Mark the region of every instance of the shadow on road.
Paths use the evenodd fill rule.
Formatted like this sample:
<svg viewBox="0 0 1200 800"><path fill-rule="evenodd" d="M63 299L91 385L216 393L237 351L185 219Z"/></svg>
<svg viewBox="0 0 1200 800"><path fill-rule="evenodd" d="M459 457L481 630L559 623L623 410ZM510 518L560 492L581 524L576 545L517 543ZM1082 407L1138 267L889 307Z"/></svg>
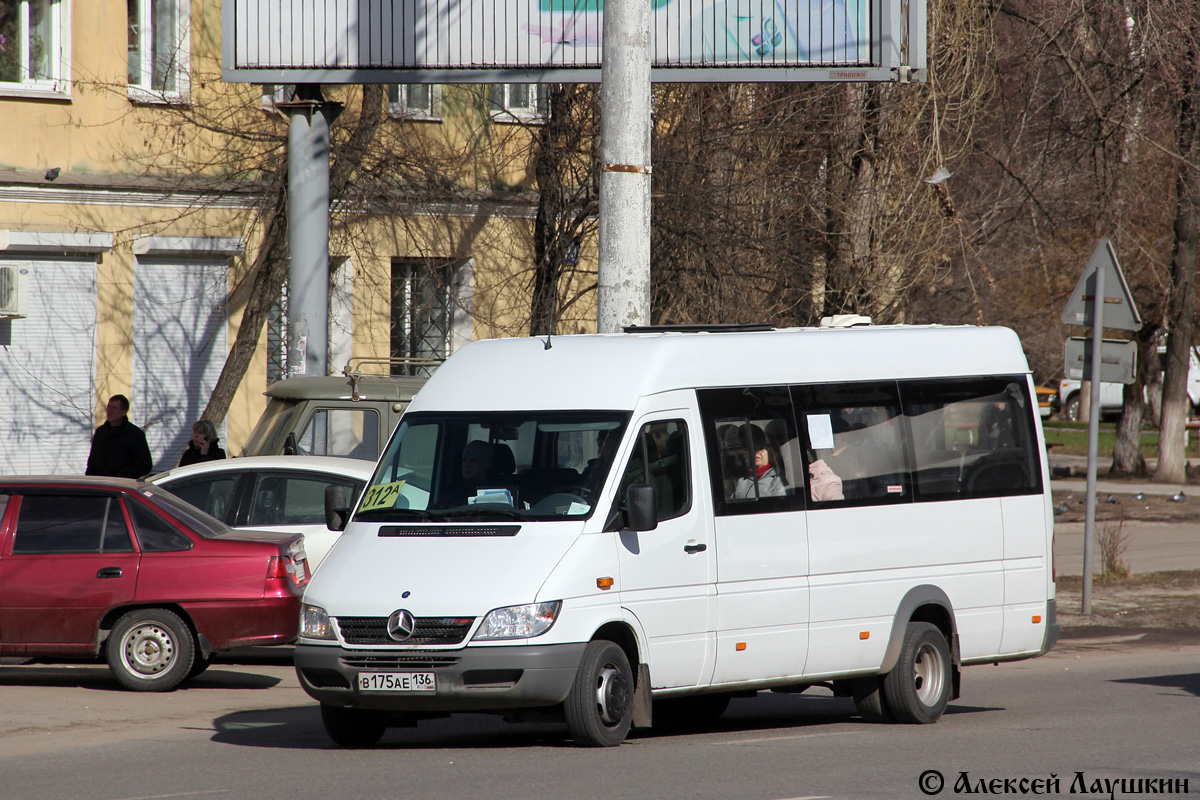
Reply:
<svg viewBox="0 0 1200 800"><path fill-rule="evenodd" d="M1180 689L1195 696L1200 697L1200 672L1173 675L1151 676L1142 678L1120 679L1112 681L1116 683L1120 683L1144 685L1175 689Z"/></svg>
<svg viewBox="0 0 1200 800"><path fill-rule="evenodd" d="M876 731L894 729L898 726L868 725L858 717L852 700L828 696L762 693L756 698L736 698L722 717L711 722L685 725L657 724L652 728L631 730L629 742L642 742L719 734L742 734L795 736L818 735L833 732L835 726L848 731ZM415 750L575 747L563 722L550 720L511 723L496 715L465 713L420 721L416 726L389 728L379 744L366 750L406 749ZM266 748L340 750L325 734L317 704L309 706L266 709L234 713L216 719L213 741L245 747ZM950 704L947 715L979 714L1005 709Z"/></svg>
<svg viewBox="0 0 1200 800"><path fill-rule="evenodd" d="M26 663L18 666L0 666L0 686L72 687L98 691L106 691L138 694L121 686L106 665L86 663L52 664ZM186 681L173 691L181 692L226 689L260 690L273 688L281 683L281 679L270 675L222 670L219 662L197 677Z"/></svg>

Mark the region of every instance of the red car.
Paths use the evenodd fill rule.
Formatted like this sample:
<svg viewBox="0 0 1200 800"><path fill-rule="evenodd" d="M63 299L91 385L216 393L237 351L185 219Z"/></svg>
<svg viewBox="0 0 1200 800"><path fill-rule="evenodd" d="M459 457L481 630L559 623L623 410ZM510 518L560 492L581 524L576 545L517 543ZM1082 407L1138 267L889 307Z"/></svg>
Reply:
<svg viewBox="0 0 1200 800"><path fill-rule="evenodd" d="M123 478L46 477L0 478L0 656L63 659L104 657L121 685L136 691L168 691L206 669L216 651L245 646L291 643L298 633L300 599L308 574L301 534L235 530L156 486Z"/></svg>

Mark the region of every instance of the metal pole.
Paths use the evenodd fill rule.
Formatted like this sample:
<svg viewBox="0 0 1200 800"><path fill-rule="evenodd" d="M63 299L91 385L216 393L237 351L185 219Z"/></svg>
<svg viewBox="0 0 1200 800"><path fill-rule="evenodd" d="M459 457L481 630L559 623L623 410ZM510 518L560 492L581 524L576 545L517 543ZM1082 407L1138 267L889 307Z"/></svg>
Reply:
<svg viewBox="0 0 1200 800"><path fill-rule="evenodd" d="M1094 282L1092 348L1090 370L1090 412L1088 432L1088 455L1086 489L1086 504L1083 576L1081 600L1081 614L1091 615L1092 567L1095 537L1096 493L1100 399L1103 334L1103 315L1105 291L1104 268L1097 265Z"/></svg>
<svg viewBox="0 0 1200 800"><path fill-rule="evenodd" d="M651 211L650 94L651 48L650 3L646 0L606 0L603 9L603 54L602 59L599 206L598 328L601 333L618 332L625 326L650 323L650 223Z"/></svg>
<svg viewBox="0 0 1200 800"><path fill-rule="evenodd" d="M330 125L340 111L341 104L324 102L318 86L298 86L296 101L276 104L290 115L288 144L289 172L288 224L290 263L288 294L288 363L290 374L328 375L329 271L329 211Z"/></svg>

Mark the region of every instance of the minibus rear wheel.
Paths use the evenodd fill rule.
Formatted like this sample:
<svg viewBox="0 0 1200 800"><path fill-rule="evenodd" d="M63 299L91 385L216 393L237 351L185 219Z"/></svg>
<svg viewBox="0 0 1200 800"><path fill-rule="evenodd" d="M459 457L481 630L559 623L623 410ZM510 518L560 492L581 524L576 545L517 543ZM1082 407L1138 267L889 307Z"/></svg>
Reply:
<svg viewBox="0 0 1200 800"><path fill-rule="evenodd" d="M569 732L577 745L587 747L606 747L619 745L626 737L632 723L635 682L625 652L615 643L605 640L594 640L587 645L572 687L563 707Z"/></svg>
<svg viewBox="0 0 1200 800"><path fill-rule="evenodd" d="M329 737L337 744L344 747L368 747L377 743L382 737L387 727L385 714L381 711L368 709L348 708L321 703L322 722Z"/></svg>
<svg viewBox="0 0 1200 800"><path fill-rule="evenodd" d="M907 626L897 665L884 678L884 693L888 708L897 721L903 723L929 724L937 721L943 714L952 690L951 658L946 638L939 628L928 622L910 622Z"/></svg>

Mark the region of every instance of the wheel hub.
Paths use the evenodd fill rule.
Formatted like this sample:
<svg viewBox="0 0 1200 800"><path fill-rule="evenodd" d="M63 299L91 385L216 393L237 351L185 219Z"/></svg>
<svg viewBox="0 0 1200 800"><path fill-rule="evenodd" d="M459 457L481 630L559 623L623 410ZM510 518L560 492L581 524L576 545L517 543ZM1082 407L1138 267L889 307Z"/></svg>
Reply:
<svg viewBox="0 0 1200 800"><path fill-rule="evenodd" d="M127 635L124 649L125 659L133 671L145 675L154 675L162 672L169 668L175 657L175 645L169 631L157 625L145 625L134 629Z"/></svg>
<svg viewBox="0 0 1200 800"><path fill-rule="evenodd" d="M917 654L914 665L914 684L917 698L925 705L932 706L942 694L945 671L940 652L932 644L926 643L921 646Z"/></svg>
<svg viewBox="0 0 1200 800"><path fill-rule="evenodd" d="M616 724L622 720L626 714L632 696L631 687L619 670L609 664L600 673L597 685L596 698L601 720L606 725Z"/></svg>

